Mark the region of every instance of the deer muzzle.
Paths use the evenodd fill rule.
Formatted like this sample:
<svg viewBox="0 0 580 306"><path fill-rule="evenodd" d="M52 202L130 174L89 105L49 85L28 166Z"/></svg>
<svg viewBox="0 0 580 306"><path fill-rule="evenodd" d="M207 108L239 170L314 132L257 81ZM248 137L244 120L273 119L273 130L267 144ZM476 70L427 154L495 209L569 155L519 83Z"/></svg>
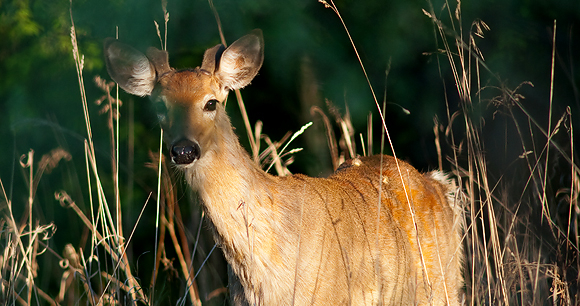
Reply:
<svg viewBox="0 0 580 306"><path fill-rule="evenodd" d="M191 164L200 157L201 152L200 147L197 143L187 139L181 139L172 144L170 149L170 153L172 161L176 164L183 165Z"/></svg>

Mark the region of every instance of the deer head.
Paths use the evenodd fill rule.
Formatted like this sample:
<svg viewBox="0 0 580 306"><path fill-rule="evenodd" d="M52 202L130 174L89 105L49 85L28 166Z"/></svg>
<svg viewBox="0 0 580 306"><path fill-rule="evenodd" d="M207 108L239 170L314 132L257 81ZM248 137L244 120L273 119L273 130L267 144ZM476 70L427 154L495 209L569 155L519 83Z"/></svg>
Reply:
<svg viewBox="0 0 580 306"><path fill-rule="evenodd" d="M206 153L217 147L219 133L217 128L227 128L230 124L224 109L224 103L230 90L236 90L248 85L257 74L263 62L264 54L264 42L261 30L257 29L239 39L227 48L219 44L207 50L204 55L202 65L193 69L177 70L170 67L167 52L150 47L145 55L132 47L110 38L105 41L104 48L107 70L114 81L128 93L139 96L151 96L161 125L166 134L164 138L169 148L172 160L176 164L184 166L192 165Z"/></svg>

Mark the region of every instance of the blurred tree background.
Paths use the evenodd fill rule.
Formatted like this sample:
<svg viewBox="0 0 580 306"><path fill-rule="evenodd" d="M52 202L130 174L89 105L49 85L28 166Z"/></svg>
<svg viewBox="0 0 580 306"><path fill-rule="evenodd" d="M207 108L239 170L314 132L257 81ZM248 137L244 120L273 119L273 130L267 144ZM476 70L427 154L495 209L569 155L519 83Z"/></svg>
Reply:
<svg viewBox="0 0 580 306"><path fill-rule="evenodd" d="M105 93L92 82L95 75L110 80L104 66L102 44L104 38L115 36L143 51L150 46L161 47L154 21L164 30L161 0L74 0L70 1L24 0L0 0L0 168L0 179L15 210L23 209L28 197L25 172L19 164L20 156L34 149L35 160L59 146L71 154L72 159L61 163L52 173L45 173L37 191L35 212L42 222L54 222L58 227L50 246L59 254L67 243L78 244L84 230L79 218L54 200L54 191L67 190L81 208L87 206L84 141L87 136L70 37L72 15L84 64L83 74L98 162L106 189L112 191L110 141L106 115L99 113L103 106L93 103ZM323 105L326 98L344 114L347 104L356 132L366 134L367 115L372 112L377 154L381 125L371 92L349 39L337 15L316 0L269 1L263 0L215 0L214 4L221 19L226 40L230 43L255 28L262 28L265 40L265 61L259 75L242 93L252 125L258 120L264 121L264 132L277 141L288 131L296 131L307 122L321 119L310 116L309 107L314 104ZM433 129L435 117L446 124L447 106L453 113L459 101L449 64L439 51L443 48L433 21L421 10L433 11L443 20L450 20L445 5L457 8L457 2L432 1L336 0L336 4L357 48L379 102L387 95L386 122L398 156L424 171L438 168ZM461 2L461 24L466 38L475 20L483 20L490 28L476 42L490 71L481 71L482 86L515 88L526 81L534 85L523 85L519 90L532 117L547 127L550 92L553 21L557 21L553 111L559 117L569 106L576 123L580 109L579 85L580 81L580 3L576 0L487 0ZM132 228L149 192L156 189L156 172L145 167L150 160L148 152L158 150L159 130L146 98L133 97L121 92L120 143L120 185L126 232ZM216 21L207 1L168 0L167 48L172 66L179 69L198 66L206 49L220 42ZM325 176L332 170L329 153L308 142L308 133L324 133L311 129L291 147L304 147L290 167L291 172ZM500 170L523 153L500 128L490 127L487 151ZM136 233L135 241L153 241L154 205L149 205ZM247 144L246 135L233 94L229 96L228 111L242 143ZM479 110L487 121L497 120L496 107L487 101L501 92L491 89L483 97ZM137 257L152 249L140 245L131 256ZM47 270L58 269L58 263L45 263ZM57 286L44 276L48 287L56 290ZM455 34L449 22L446 26L450 38Z"/></svg>

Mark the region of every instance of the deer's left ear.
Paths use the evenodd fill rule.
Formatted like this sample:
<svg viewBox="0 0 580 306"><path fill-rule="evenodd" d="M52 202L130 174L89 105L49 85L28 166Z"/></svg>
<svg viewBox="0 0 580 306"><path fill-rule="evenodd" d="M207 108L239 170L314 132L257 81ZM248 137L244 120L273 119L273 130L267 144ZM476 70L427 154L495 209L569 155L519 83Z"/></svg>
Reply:
<svg viewBox="0 0 580 306"><path fill-rule="evenodd" d="M112 79L119 84L119 86L127 92L134 95L141 96L150 95L154 87L156 80L156 74L155 67L144 54L140 52L128 45L124 44L113 38L107 38L104 42L104 53L107 70Z"/></svg>
<svg viewBox="0 0 580 306"><path fill-rule="evenodd" d="M215 75L221 83L224 89L229 90L236 90L248 85L257 74L262 65L264 57L264 43L262 31L257 28L249 34L237 40L224 51L216 68Z"/></svg>

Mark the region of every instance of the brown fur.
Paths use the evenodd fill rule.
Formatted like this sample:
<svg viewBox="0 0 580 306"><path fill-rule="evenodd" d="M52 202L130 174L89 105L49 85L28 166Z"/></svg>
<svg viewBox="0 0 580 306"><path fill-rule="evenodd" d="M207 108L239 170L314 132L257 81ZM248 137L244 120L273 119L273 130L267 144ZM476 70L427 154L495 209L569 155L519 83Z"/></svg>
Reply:
<svg viewBox="0 0 580 306"><path fill-rule="evenodd" d="M215 232L215 236L231 266L230 292L234 305L459 305L459 296L462 285L459 204L454 198L454 186L445 176L437 172L422 174L408 164L389 156L372 156L347 161L329 178L313 178L298 174L287 177L277 177L266 173L255 164L238 142L222 103L211 112L204 108L210 100L224 101L229 90L246 86L257 73L263 58L263 43L261 32L256 31L239 40L227 49L217 46L207 51L201 68L182 71L172 70L162 59L166 52L150 52L151 67L157 71L154 88L146 87L150 80L136 82L125 77L126 68L118 66L128 59L116 59L124 53L137 58L141 68L144 59L132 51L120 52L125 46L115 41L106 41L105 46L109 74L129 93L151 92L168 110L159 116L167 134L166 141L170 147L182 138L199 145L200 151L191 162L179 165L192 188L198 191ZM139 76L150 76L149 72L139 70Z"/></svg>

